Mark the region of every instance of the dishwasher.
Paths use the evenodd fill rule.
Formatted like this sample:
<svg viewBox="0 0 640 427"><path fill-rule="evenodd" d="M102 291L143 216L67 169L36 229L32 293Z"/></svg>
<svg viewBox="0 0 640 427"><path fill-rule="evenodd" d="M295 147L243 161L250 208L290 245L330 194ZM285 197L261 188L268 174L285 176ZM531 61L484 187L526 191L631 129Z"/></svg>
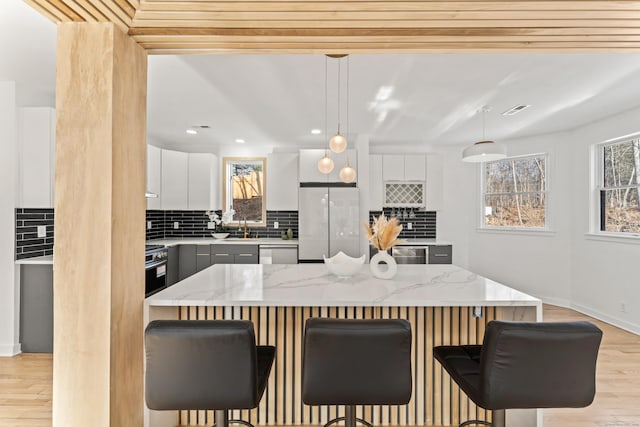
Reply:
<svg viewBox="0 0 640 427"><path fill-rule="evenodd" d="M298 264L298 245L278 244L266 245L260 245L259 254L260 260L260 264Z"/></svg>

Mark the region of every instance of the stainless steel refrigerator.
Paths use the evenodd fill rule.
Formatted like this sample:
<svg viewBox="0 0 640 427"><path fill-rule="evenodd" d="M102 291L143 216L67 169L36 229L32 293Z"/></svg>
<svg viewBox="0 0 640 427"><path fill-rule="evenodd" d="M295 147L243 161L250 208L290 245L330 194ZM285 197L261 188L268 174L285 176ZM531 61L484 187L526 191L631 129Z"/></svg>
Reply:
<svg viewBox="0 0 640 427"><path fill-rule="evenodd" d="M359 198L358 188L352 187L334 187L330 185L318 187L316 183L315 186L300 186L299 191L299 261L323 261L323 256L332 257L340 251L352 257L361 257L360 251Z"/></svg>

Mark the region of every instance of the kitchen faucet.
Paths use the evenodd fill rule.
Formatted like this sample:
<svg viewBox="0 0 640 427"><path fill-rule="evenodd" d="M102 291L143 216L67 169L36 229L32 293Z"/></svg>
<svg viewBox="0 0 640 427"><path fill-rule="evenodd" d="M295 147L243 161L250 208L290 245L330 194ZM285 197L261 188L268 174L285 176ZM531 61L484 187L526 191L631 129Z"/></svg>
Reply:
<svg viewBox="0 0 640 427"><path fill-rule="evenodd" d="M249 234L250 234L247 229L247 221L245 216L244 218L244 229L243 238L245 239L249 238Z"/></svg>

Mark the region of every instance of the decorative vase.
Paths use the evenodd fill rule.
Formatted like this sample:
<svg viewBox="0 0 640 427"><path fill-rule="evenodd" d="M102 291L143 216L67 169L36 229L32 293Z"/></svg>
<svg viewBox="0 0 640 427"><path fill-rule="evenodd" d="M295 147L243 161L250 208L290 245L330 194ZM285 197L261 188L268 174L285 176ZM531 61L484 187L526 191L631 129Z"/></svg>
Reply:
<svg viewBox="0 0 640 427"><path fill-rule="evenodd" d="M386 252L388 251L379 250L370 260L370 268L372 273L374 277L382 279L390 279L396 275L397 271L397 264L393 257ZM381 267L381 264L386 264L386 269L383 267Z"/></svg>

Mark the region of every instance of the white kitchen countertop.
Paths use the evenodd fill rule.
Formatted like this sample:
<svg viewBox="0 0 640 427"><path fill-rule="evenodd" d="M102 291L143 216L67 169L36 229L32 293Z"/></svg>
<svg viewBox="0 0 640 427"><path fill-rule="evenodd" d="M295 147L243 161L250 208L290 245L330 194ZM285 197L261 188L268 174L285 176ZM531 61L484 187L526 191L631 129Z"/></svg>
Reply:
<svg viewBox="0 0 640 427"><path fill-rule="evenodd" d="M185 244L194 245L222 245L235 244L258 245L273 245L294 246L298 245L298 239L285 240L278 238L248 238L250 239L234 238L219 239L209 238L172 238L170 239L156 239L147 241L146 244L156 244L168 246L173 246Z"/></svg>
<svg viewBox="0 0 640 427"><path fill-rule="evenodd" d="M53 255L49 255L45 256L42 256L23 259L16 260L15 263L20 265L27 264L49 264L53 265Z"/></svg>
<svg viewBox="0 0 640 427"><path fill-rule="evenodd" d="M146 299L147 306L532 306L541 307L541 300L453 265L399 265L397 274L392 280L383 280L372 277L368 264L363 265L359 273L349 278L339 278L329 273L324 264L270 265L221 264L211 266Z"/></svg>

